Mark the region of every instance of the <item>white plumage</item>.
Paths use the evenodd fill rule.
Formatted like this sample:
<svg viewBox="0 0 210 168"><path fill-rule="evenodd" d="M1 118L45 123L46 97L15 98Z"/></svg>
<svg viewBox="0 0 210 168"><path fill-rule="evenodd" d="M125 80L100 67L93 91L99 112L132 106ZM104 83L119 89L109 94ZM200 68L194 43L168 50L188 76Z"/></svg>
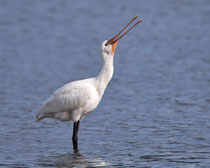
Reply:
<svg viewBox="0 0 210 168"><path fill-rule="evenodd" d="M37 119L39 120L46 117L53 118L54 118L61 121L68 121L72 120L73 122L77 122L83 116L88 112L94 110L97 106L99 102L100 97L93 83L94 83L94 78L90 78L92 79L77 81L73 82L66 85L57 90L42 106L38 114L40 117Z"/></svg>
<svg viewBox="0 0 210 168"><path fill-rule="evenodd" d="M113 74L113 60L114 56L112 53L112 45L106 46L105 45L107 41L104 41L101 47L104 64L102 69L98 76L94 78L91 78L75 81L67 84L55 91L53 95L48 99L44 103L41 107L38 113L37 122L45 118L53 118L62 121L71 121L76 122L80 120L83 116L89 112L93 111L98 105L102 97L106 87L108 83L111 79Z"/></svg>
<svg viewBox="0 0 210 168"><path fill-rule="evenodd" d="M128 25L123 28L115 37L108 41L104 41L101 46L101 53L103 60L103 66L101 71L97 77L81 80L75 81L67 84L55 91L53 95L45 101L38 112L37 121L39 121L45 118L53 118L63 122L68 121L74 121L73 137L72 138L74 151L76 152L78 151L77 142L77 134L78 132L80 119L89 112L93 111L98 105L102 97L107 86L113 75L114 68L113 67L113 62L115 50L120 39L135 26L143 20L140 20L122 35L118 38L119 35L139 16L135 16Z"/></svg>

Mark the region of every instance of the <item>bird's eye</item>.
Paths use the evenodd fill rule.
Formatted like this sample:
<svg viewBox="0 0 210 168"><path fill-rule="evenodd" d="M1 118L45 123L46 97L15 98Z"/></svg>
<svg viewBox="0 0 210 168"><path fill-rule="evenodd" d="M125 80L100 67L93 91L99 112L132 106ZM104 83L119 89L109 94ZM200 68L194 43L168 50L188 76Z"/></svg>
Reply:
<svg viewBox="0 0 210 168"><path fill-rule="evenodd" d="M106 47L109 43L109 42L108 40L105 44Z"/></svg>

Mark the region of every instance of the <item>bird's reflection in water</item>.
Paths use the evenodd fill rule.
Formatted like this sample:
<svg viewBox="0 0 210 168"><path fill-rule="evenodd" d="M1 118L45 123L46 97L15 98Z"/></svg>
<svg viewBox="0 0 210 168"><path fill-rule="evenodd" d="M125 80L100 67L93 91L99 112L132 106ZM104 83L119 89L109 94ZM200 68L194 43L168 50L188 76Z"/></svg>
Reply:
<svg viewBox="0 0 210 168"><path fill-rule="evenodd" d="M95 167L110 167L110 163L106 162L102 159L98 157L99 158L87 158L81 154L79 153L69 153L65 154L59 154L46 157L43 157L38 160L38 166L45 167L59 167L57 168L64 167L74 167L78 168Z"/></svg>

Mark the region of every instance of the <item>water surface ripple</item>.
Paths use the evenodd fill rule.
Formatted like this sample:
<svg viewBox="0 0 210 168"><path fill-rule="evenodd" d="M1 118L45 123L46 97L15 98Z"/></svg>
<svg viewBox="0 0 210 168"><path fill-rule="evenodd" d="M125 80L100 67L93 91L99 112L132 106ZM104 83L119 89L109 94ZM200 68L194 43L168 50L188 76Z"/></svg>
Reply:
<svg viewBox="0 0 210 168"><path fill-rule="evenodd" d="M18 1L1 1L0 10L0 136L0 167L137 167L151 168L174 167L210 168L210 73L210 37L210 1L206 0L177 1L167 0L157 1L135 0L131 1L121 0L120 3L115 1L71 1L39 0L33 1L22 0ZM145 20L139 26L119 42L115 57L115 73L98 108L82 120L79 132L79 154L74 154L72 150L71 138L72 134L72 123L63 123L52 120L46 120L40 123L35 122L36 112L42 102L52 94L54 90L70 81L97 75L101 67L101 59L99 53L99 47L102 41L110 38L114 35L137 13Z"/></svg>

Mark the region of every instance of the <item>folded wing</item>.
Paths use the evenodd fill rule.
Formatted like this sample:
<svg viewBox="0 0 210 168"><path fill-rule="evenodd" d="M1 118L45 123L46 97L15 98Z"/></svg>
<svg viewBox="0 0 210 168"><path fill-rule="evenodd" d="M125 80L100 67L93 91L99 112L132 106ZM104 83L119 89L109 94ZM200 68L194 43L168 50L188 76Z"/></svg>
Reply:
<svg viewBox="0 0 210 168"><path fill-rule="evenodd" d="M83 107L88 99L90 98L91 94L91 86L87 85L80 86L74 87L70 85L67 85L59 89L48 99L44 102L40 109L38 113L38 119L36 120L39 120L39 116L40 117L46 114L55 113L65 111L72 111Z"/></svg>

